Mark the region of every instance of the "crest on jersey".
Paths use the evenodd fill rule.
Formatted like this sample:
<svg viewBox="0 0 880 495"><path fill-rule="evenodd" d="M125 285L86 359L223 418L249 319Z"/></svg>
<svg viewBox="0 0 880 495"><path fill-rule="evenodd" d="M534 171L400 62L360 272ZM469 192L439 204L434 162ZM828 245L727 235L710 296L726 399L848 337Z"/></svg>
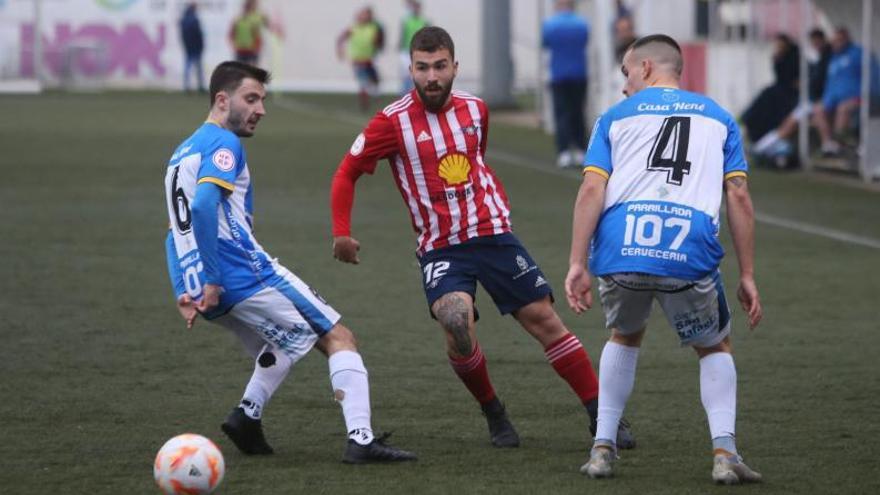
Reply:
<svg viewBox="0 0 880 495"><path fill-rule="evenodd" d="M454 153L444 156L439 165L438 170L440 177L442 177L448 185L453 186L469 181L469 173L471 169L470 161L467 156L459 153Z"/></svg>
<svg viewBox="0 0 880 495"><path fill-rule="evenodd" d="M354 156L359 155L363 151L365 143L365 137L363 133L360 133L352 144L350 150L350 154Z"/></svg>
<svg viewBox="0 0 880 495"><path fill-rule="evenodd" d="M528 269L529 265L525 258L521 255L517 255L516 258L516 262L520 270L524 271Z"/></svg>
<svg viewBox="0 0 880 495"><path fill-rule="evenodd" d="M663 101L672 103L680 100L678 93L673 91L669 89L665 89L662 94L661 97Z"/></svg>
<svg viewBox="0 0 880 495"><path fill-rule="evenodd" d="M235 156L233 152L226 148L221 148L212 154L212 162L220 171L228 172L234 169L236 162Z"/></svg>

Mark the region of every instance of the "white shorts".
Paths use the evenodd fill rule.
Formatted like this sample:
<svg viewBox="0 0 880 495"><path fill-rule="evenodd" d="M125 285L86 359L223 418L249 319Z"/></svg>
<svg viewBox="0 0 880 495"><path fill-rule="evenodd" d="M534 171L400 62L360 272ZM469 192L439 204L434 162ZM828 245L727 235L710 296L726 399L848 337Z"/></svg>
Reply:
<svg viewBox="0 0 880 495"><path fill-rule="evenodd" d="M229 329L237 335L250 355L256 357L266 343L286 354L294 363L306 355L320 338L328 332L337 324L341 317L320 295L292 273L281 265L276 265L276 270L283 280L271 287L264 288L252 296L238 303L226 314L212 321Z"/></svg>
<svg viewBox="0 0 880 495"><path fill-rule="evenodd" d="M639 332L645 329L652 307L653 299L657 299L670 324L677 331L682 346L710 347L719 343L730 333L730 312L725 297L720 272L716 271L713 275L694 281L636 273L622 273L599 277L599 294L606 317L606 327L625 335Z"/></svg>

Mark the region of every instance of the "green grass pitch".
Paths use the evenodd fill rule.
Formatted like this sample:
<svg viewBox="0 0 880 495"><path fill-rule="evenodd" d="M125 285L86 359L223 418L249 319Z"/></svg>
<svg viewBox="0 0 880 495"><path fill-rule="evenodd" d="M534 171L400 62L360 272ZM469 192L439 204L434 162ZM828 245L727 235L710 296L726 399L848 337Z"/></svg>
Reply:
<svg viewBox="0 0 880 495"><path fill-rule="evenodd" d="M340 464L345 438L341 414L332 400L325 359L316 351L301 362L266 409L265 429L278 454L268 458L244 458L222 435L218 425L239 398L253 365L226 331L202 321L188 332L176 313L164 265L163 241L167 225L163 192L164 168L174 147L204 120L207 99L170 94L123 93L72 95L51 93L32 97L0 96L0 226L0 333L0 492L5 494L158 493L151 474L153 456L166 439L181 432L197 432L216 440L226 456L227 472L220 493L506 493L880 493L877 476L878 443L880 250L762 223L757 225L757 277L767 315L757 331L748 332L740 308L734 308L734 343L739 375L738 436L741 453L767 479L763 485L730 489L713 486L707 426L699 398L697 361L655 311L641 356L635 391L627 411L641 446L621 456L616 480L591 481L577 473L588 449L587 418L571 392L546 363L542 351L510 318L500 318L484 292L477 297L483 315L478 331L496 387L522 437L521 449L493 450L477 406L447 366L440 329L427 316L407 213L385 165L358 184L353 228L362 245L360 266L342 265L331 259L328 196L331 174L368 116L351 113L353 97L286 97L268 103L268 115L246 147L256 189L256 234L266 249L320 291L340 311L356 334L370 374L375 428L394 431L393 443L419 453L418 463L393 466L347 466ZM556 172L549 136L495 123L490 133L488 161L502 179L511 198L515 229L561 295L578 174ZM795 175L755 170L750 181L758 212L880 240L878 193ZM597 363L606 334L598 308L579 318L559 303L557 309ZM723 266L730 298L738 278L727 234L728 257Z"/></svg>

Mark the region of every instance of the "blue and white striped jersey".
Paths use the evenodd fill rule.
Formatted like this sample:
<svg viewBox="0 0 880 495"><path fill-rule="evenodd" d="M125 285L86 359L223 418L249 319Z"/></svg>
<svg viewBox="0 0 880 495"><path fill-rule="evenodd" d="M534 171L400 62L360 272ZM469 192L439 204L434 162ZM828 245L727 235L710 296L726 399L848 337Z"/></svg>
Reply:
<svg viewBox="0 0 880 495"><path fill-rule="evenodd" d="M585 171L598 173L608 178L604 209L592 241L590 271L597 275L628 272L638 272L691 280L697 280L716 270L724 253L718 239L720 206L724 179L748 173L738 126L730 114L708 97L674 88L649 87L611 107L595 124L584 161Z"/></svg>
<svg viewBox="0 0 880 495"><path fill-rule="evenodd" d="M169 271L178 296L187 293L194 299L200 299L205 281L204 267L193 230L190 206L193 202L198 184L207 182L215 184L224 190L217 213L218 225L217 260L224 290L219 305L209 318L226 312L235 304L279 280L273 261L258 243L252 232L253 192L245 152L237 135L215 124L207 122L180 145L171 158L166 172L165 187L170 225L169 240Z"/></svg>

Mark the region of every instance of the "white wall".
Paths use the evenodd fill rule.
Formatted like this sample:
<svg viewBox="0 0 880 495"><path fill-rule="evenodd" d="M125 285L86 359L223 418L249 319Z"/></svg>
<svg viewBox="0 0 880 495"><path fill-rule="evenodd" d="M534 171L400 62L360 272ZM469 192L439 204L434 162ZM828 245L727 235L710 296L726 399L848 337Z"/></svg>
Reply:
<svg viewBox="0 0 880 495"><path fill-rule="evenodd" d="M180 88L182 57L177 22L186 0L43 0L43 32L51 75L57 80L64 65L64 44L102 45L107 61L82 60L72 68L95 72L103 62L108 73L100 76L106 86ZM348 63L337 60L334 43L339 33L351 23L356 10L371 2L377 18L386 27L386 50L376 59L385 91L395 92L399 85L399 71L402 66L397 50L404 0L262 0L261 8L284 32L283 40L267 42L262 64L274 70L276 88L319 91L353 91L356 85ZM751 94L770 79L769 53L764 47L751 51L744 45L722 45L709 47L708 93L736 112L744 107ZM458 87L479 93L482 70L491 70L496 61L483 61L481 54L481 0L423 0L424 14L435 24L446 28L455 39L460 67ZM514 85L518 88L533 88L541 82L540 14L549 15L553 12L553 0L511 0L511 51L514 64ZM693 0L630 0L639 34L665 32L685 41L693 38ZM232 55L227 36L230 20L239 12L242 0L200 0L200 15L206 36L205 71ZM33 24L33 0L0 0L0 48L5 60L18 59L8 54L22 53L21 40L28 24ZM600 22L594 15L601 0L583 0L578 7L594 27L589 59L594 82L598 66L598 46L603 46L595 36ZM616 66L607 67L611 83L620 80ZM8 62L17 70L19 62ZM594 110L601 110L593 98Z"/></svg>

